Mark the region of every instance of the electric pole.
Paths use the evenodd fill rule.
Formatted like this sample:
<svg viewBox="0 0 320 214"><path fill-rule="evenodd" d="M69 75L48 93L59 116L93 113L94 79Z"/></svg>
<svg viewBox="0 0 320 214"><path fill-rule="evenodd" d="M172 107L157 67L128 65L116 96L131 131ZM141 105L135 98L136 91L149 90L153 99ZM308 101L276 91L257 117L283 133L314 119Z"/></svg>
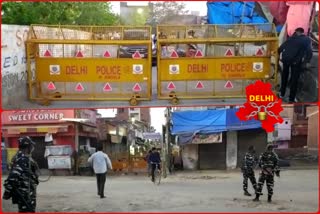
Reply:
<svg viewBox="0 0 320 214"><path fill-rule="evenodd" d="M163 166L164 170L164 178L168 177L167 176L167 173L169 169L170 161L169 156L169 152L170 134L170 124L171 116L170 107L167 107L166 112L166 128L165 133L164 146L164 162Z"/></svg>

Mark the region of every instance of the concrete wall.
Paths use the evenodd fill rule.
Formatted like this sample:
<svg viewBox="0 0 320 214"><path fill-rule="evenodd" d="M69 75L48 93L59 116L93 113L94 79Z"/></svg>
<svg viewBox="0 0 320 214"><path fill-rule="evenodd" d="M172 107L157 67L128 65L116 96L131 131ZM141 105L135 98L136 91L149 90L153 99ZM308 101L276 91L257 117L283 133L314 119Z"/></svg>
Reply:
<svg viewBox="0 0 320 214"><path fill-rule="evenodd" d="M275 149L275 151L277 154L279 158L284 159L288 159L290 157L297 155L305 154L307 151L307 149L303 148L289 148L287 149Z"/></svg>
<svg viewBox="0 0 320 214"><path fill-rule="evenodd" d="M235 169L237 165L237 156L238 144L238 140L237 131L229 131L231 132L227 132L227 136L226 153L226 165L227 169Z"/></svg>
<svg viewBox="0 0 320 214"><path fill-rule="evenodd" d="M198 17L197 15L171 15L173 16L166 17L162 20L160 20L160 24L177 25L186 25L195 24L199 24Z"/></svg>
<svg viewBox="0 0 320 214"><path fill-rule="evenodd" d="M208 107L202 106L198 106L200 107L173 107L174 111L197 111L204 110L208 110Z"/></svg>
<svg viewBox="0 0 320 214"><path fill-rule="evenodd" d="M182 146L182 150L181 154L182 156L183 166L185 170L194 170L198 169L199 154L198 149L198 145L196 144L190 144L188 145Z"/></svg>
<svg viewBox="0 0 320 214"><path fill-rule="evenodd" d="M1 25L1 58L2 88L2 104L4 109L13 108L19 108L17 100L27 100L27 82L26 59L25 42L27 38L29 28L28 26L6 25Z"/></svg>
<svg viewBox="0 0 320 214"><path fill-rule="evenodd" d="M318 153L318 145L319 139L318 135L319 119L319 111L318 106L312 106L314 107L309 107L307 108L308 122L308 135L307 139L308 151Z"/></svg>

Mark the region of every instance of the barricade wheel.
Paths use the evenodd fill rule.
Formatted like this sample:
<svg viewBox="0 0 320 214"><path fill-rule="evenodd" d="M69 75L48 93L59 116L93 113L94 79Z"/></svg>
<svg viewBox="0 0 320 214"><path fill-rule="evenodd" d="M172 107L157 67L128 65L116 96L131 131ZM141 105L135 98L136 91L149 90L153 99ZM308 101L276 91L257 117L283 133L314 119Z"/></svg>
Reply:
<svg viewBox="0 0 320 214"><path fill-rule="evenodd" d="M130 101L129 101L131 106L136 106L138 104L138 100L135 98L131 98Z"/></svg>
<svg viewBox="0 0 320 214"><path fill-rule="evenodd" d="M175 92L173 91L171 91L169 95L169 97L172 97L170 98L175 97L176 97Z"/></svg>
<svg viewBox="0 0 320 214"><path fill-rule="evenodd" d="M171 99L171 104L174 105L178 105L179 103L179 99L176 97L175 97Z"/></svg>
<svg viewBox="0 0 320 214"><path fill-rule="evenodd" d="M60 92L55 92L53 95L54 98L61 98L62 96Z"/></svg>

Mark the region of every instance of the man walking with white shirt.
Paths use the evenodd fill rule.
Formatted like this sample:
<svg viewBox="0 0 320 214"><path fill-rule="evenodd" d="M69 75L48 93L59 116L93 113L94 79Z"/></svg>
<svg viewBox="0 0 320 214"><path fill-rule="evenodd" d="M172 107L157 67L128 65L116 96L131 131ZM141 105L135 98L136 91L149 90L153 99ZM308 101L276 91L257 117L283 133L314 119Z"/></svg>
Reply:
<svg viewBox="0 0 320 214"><path fill-rule="evenodd" d="M107 154L103 153L102 149L103 151L102 145L99 144L97 147L97 152L92 155L88 160L88 161L93 167L95 174L96 174L97 182L98 196L99 194L100 198L105 198L104 193L104 185L105 187L107 168L108 168L112 170L112 164Z"/></svg>

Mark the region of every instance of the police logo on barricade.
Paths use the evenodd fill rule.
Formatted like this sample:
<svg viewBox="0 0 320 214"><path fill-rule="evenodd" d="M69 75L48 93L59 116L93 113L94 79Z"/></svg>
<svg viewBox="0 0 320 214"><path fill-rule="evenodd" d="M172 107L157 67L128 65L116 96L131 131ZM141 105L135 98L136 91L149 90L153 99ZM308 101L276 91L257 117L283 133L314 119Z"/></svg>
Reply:
<svg viewBox="0 0 320 214"><path fill-rule="evenodd" d="M51 65L49 66L50 74L51 75L60 75L60 65Z"/></svg>
<svg viewBox="0 0 320 214"><path fill-rule="evenodd" d="M143 65L134 64L133 67L133 74L142 74L143 72Z"/></svg>
<svg viewBox="0 0 320 214"><path fill-rule="evenodd" d="M179 66L180 65L169 65L169 73L172 74L179 74L180 71Z"/></svg>
<svg viewBox="0 0 320 214"><path fill-rule="evenodd" d="M254 63L253 64L253 72L262 72L263 70L263 63L261 62L256 62Z"/></svg>

